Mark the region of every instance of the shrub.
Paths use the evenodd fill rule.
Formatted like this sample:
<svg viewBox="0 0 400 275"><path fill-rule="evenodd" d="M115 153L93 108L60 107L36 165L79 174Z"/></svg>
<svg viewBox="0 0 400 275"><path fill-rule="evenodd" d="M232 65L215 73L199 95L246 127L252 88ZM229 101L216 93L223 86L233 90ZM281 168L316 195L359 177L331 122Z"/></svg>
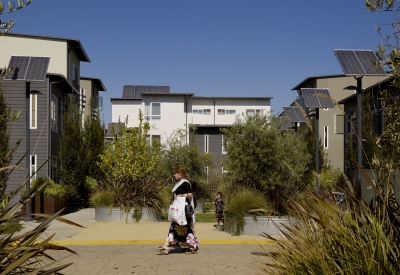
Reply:
<svg viewBox="0 0 400 275"><path fill-rule="evenodd" d="M58 184L53 181L52 180L45 177L36 177L38 178L32 180L30 186L30 193L36 192L37 195L42 195L60 197L64 197L73 193L74 191L75 190L71 187L66 185L60 184ZM26 195L26 189L24 188L21 193L22 195ZM47 183L41 190L37 191L42 185L46 183L47 181Z"/></svg>
<svg viewBox="0 0 400 275"><path fill-rule="evenodd" d="M267 203L267 202L263 194L259 191L252 189L244 187L237 187L235 191L231 194L223 199L224 203L225 203L224 214L226 218L232 221L231 223L227 223L226 226L230 226L232 230L228 231L233 231L235 235L240 235L240 231L242 231L244 226L244 214L251 214L250 210L256 210L269 213L273 213L271 205Z"/></svg>
<svg viewBox="0 0 400 275"><path fill-rule="evenodd" d="M307 200L295 201L290 198L285 206L290 214L301 222L301 226L296 226L292 228L287 228L282 232L286 238L278 240L266 234L265 236L277 242L278 246L272 247L272 251L268 255L271 261L267 263L268 271L275 274L394 274L400 274L399 256L400 252L399 244L400 234L398 230L400 223L399 217L400 211L394 198L393 187L389 182L381 181L377 183L377 187L369 180L370 185L376 194L375 205L370 207L356 197L350 182L348 188L342 191L346 194L347 202L345 206L338 206L335 202L334 197L321 197L310 192Z"/></svg>
<svg viewBox="0 0 400 275"><path fill-rule="evenodd" d="M108 191L99 191L95 193L94 194L91 199L91 205L94 207L112 207L114 203L114 196L112 192Z"/></svg>

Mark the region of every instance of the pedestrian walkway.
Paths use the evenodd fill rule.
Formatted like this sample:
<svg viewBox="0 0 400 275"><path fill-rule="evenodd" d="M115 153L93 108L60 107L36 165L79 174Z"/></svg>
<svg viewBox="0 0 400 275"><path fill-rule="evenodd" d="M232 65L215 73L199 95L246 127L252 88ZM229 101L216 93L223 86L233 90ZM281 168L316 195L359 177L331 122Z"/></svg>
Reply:
<svg viewBox="0 0 400 275"><path fill-rule="evenodd" d="M53 222L46 231L47 236L54 234L53 242L67 247L79 253L63 259L62 263L74 262L71 266L64 270L64 274L189 274L263 274L262 269L268 259L263 254L271 248L272 242L260 236L233 236L214 227L212 223L196 223L196 235L200 241L200 249L198 254L192 255L183 254L181 249L174 250L168 255L157 253L156 248L164 243L168 230L169 223L165 222L121 223L116 222L110 223L101 223L94 220L95 209L88 208L62 217L84 226L84 228L80 228L57 221ZM56 258L64 258L68 253L56 251L51 254ZM36 227L36 222L25 223L25 228Z"/></svg>

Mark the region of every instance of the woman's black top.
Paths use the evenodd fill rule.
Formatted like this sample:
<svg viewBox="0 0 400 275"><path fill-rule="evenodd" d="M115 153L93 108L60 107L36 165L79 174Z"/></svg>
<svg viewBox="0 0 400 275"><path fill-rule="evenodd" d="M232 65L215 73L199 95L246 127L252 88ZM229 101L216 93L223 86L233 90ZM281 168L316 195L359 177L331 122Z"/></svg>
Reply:
<svg viewBox="0 0 400 275"><path fill-rule="evenodd" d="M174 193L177 195L185 194L188 193L192 193L192 189L189 183L190 182L184 181L175 191Z"/></svg>

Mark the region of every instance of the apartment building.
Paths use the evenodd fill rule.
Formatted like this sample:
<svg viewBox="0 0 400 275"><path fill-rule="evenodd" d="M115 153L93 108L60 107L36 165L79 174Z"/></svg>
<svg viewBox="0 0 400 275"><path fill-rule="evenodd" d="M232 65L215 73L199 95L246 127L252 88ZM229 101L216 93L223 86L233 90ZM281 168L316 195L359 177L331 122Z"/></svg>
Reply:
<svg viewBox="0 0 400 275"><path fill-rule="evenodd" d="M47 36L24 34L9 33L0 37L0 63L2 67L7 66L12 56L31 57L45 57L50 59L44 81L29 81L31 91L35 90L41 94L30 95L30 126L26 127L26 105L25 97L26 91L26 80L12 80L0 79L8 106L12 109L21 111L20 118L10 124L11 129L10 144L14 144L22 137L22 142L13 156L12 165L25 156L26 148L26 128L29 128L30 134L30 154L29 152L31 174L44 164L37 175L50 177L56 181L58 180L58 171L61 164L58 157L58 153L60 146L60 139L63 129L63 113L74 97L83 104L80 73L80 62L91 62L81 42L77 39ZM6 191L11 191L25 180L25 172L17 168L9 180ZM99 79L89 78L84 78L84 83L92 88L85 88L95 95L100 90L105 90L104 84L99 88ZM46 162L50 157L50 161Z"/></svg>
<svg viewBox="0 0 400 275"><path fill-rule="evenodd" d="M115 125L119 120L123 123L128 115L128 127L133 127L138 124L138 114L140 109L143 113L144 119L150 123L151 128L149 133L152 139L157 139L164 143L177 129L183 129L186 133L188 143L191 126L196 126L196 138L199 151L212 153L216 161L224 157L226 153L223 148L222 144L223 136L220 131L220 128L229 127L234 123L236 118L245 114L263 114L267 115L270 113L271 97L211 97L197 96L193 93L170 93L170 86L145 86L125 85L123 89L121 98L111 98L112 108L112 120ZM107 134L109 136L110 129Z"/></svg>
<svg viewBox="0 0 400 275"><path fill-rule="evenodd" d="M302 105L301 88L313 88L328 89L331 97L335 103L335 108L323 108L319 110L319 136L322 138L324 150L327 156L328 163L334 167L344 171L344 128L345 114L343 105L338 102L356 93L356 90L348 90L348 87L356 85L356 81L353 76L347 76L343 74L334 75L312 76L305 79L293 88L292 91L297 91L299 96L297 101ZM365 88L382 81L387 78L383 76L364 76L362 84ZM302 106L308 114L313 111Z"/></svg>

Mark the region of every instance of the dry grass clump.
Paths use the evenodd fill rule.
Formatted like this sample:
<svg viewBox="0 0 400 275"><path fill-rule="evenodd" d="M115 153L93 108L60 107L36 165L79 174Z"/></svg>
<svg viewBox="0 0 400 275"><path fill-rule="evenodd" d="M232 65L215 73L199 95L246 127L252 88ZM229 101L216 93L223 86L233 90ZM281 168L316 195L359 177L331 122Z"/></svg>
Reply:
<svg viewBox="0 0 400 275"><path fill-rule="evenodd" d="M300 225L285 229L282 233L287 239L278 240L266 234L267 238L275 240L278 245L273 251L267 254L271 262L267 263L266 272L273 274L322 274L327 275L332 274L400 274L399 256L400 252L399 242L400 234L398 205L393 200L393 186L388 182L380 182L376 188L371 181L370 183L376 193L375 204L370 206L356 198L350 183L348 189L344 191L347 199L347 203L344 209L336 204L334 198L323 198L310 192L308 200L295 201L289 197L285 206L290 215L300 220Z"/></svg>

